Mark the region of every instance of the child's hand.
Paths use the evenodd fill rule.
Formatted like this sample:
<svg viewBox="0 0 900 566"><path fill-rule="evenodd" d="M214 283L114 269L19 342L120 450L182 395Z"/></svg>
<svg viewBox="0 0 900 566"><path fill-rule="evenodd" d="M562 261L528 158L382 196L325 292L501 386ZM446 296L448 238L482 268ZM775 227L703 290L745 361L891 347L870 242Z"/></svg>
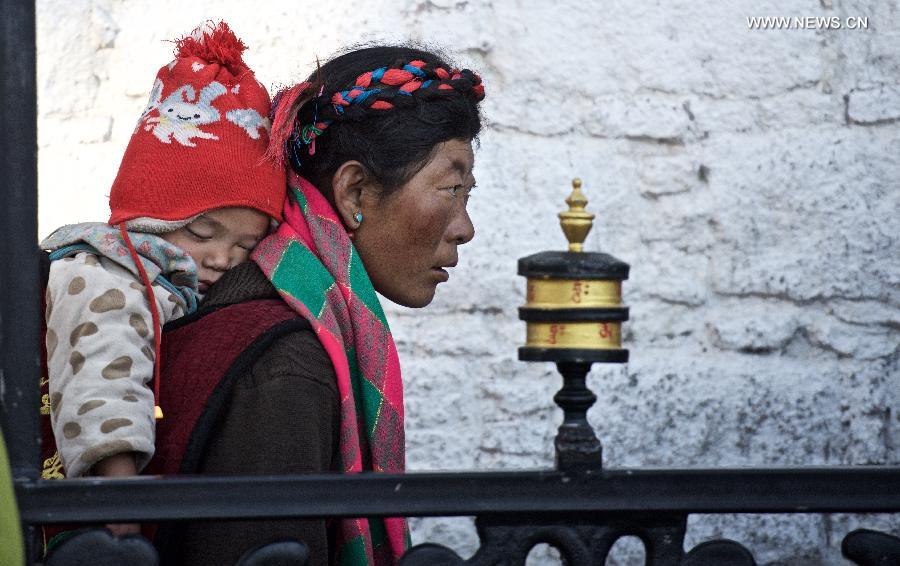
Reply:
<svg viewBox="0 0 900 566"><path fill-rule="evenodd" d="M105 527L112 532L113 535L117 537L122 537L126 535L137 534L141 534L140 524L134 523L122 523L118 524L106 524Z"/></svg>
<svg viewBox="0 0 900 566"><path fill-rule="evenodd" d="M131 453L119 453L111 456L96 463L93 469L94 475L105 477L126 477L138 475L134 455ZM119 537L132 534L140 534L141 531L140 524L134 523L115 523L104 525L110 530L114 536Z"/></svg>
<svg viewBox="0 0 900 566"><path fill-rule="evenodd" d="M115 454L97 462L93 467L93 474L96 476L109 477L124 477L137 475L137 469L134 454L130 452Z"/></svg>

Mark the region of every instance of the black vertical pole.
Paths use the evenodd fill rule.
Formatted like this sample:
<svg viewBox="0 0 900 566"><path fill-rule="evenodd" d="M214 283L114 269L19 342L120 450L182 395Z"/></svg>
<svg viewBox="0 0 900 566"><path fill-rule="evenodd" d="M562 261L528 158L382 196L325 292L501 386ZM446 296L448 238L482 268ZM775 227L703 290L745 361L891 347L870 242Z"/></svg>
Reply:
<svg viewBox="0 0 900 566"><path fill-rule="evenodd" d="M600 442L587 420L587 411L595 402L597 398L586 385L586 377L591 367L592 362L557 362L557 368L563 378L564 387L554 397L554 401L564 410L564 420L559 428L555 443L557 468L564 471L589 470L600 471L602 467L602 447Z"/></svg>
<svg viewBox="0 0 900 566"><path fill-rule="evenodd" d="M0 133L0 256L0 368L0 426L6 442L13 477L16 482L37 482L40 473L39 390L40 355L39 351L40 297L41 282L37 238L37 121L35 4L30 0L0 0ZM27 564L34 563L37 534L35 526L24 525Z"/></svg>
<svg viewBox="0 0 900 566"><path fill-rule="evenodd" d="M26 0L0 0L0 102L0 160L0 260L3 264L0 268L0 424L6 439L13 476L17 480L36 480L39 475L39 385L40 355L39 351L40 283L37 237L36 37L34 2Z"/></svg>

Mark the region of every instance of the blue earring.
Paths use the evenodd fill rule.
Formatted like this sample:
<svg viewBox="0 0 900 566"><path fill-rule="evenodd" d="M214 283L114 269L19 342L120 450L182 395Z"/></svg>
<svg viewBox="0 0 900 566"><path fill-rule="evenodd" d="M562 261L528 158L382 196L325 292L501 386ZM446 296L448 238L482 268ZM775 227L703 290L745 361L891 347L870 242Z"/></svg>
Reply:
<svg viewBox="0 0 900 566"><path fill-rule="evenodd" d="M356 212L353 216L357 223L361 223L363 219L363 216L361 212Z"/></svg>

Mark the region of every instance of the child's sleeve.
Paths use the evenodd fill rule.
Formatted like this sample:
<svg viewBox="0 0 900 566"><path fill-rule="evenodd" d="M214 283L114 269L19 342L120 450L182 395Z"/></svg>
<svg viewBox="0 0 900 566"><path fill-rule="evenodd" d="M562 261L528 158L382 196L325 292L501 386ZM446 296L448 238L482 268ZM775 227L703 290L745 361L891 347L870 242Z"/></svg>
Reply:
<svg viewBox="0 0 900 566"><path fill-rule="evenodd" d="M47 290L47 349L52 427L60 456L68 477L78 477L89 473L95 463L112 455L129 452L135 453L138 471L148 463L154 452L154 397L149 385L152 378L154 361L152 320L143 286L126 270L108 260L84 252L72 257L55 261L51 265ZM167 307L157 298L160 309Z"/></svg>

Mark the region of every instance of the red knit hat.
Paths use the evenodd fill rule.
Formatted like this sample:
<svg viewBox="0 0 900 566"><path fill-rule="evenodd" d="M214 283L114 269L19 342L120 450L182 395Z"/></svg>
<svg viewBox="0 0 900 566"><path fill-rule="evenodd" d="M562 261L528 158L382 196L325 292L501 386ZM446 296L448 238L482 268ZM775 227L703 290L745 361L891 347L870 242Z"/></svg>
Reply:
<svg viewBox="0 0 900 566"><path fill-rule="evenodd" d="M284 169L263 158L268 144L270 99L266 90L242 60L242 54L246 47L223 21L217 24L209 22L177 42L174 60L159 70L149 101L128 144L110 194L111 224L125 223L129 229L150 232L167 232L181 227L203 212L224 207L246 207L256 209L280 221L286 187Z"/></svg>

